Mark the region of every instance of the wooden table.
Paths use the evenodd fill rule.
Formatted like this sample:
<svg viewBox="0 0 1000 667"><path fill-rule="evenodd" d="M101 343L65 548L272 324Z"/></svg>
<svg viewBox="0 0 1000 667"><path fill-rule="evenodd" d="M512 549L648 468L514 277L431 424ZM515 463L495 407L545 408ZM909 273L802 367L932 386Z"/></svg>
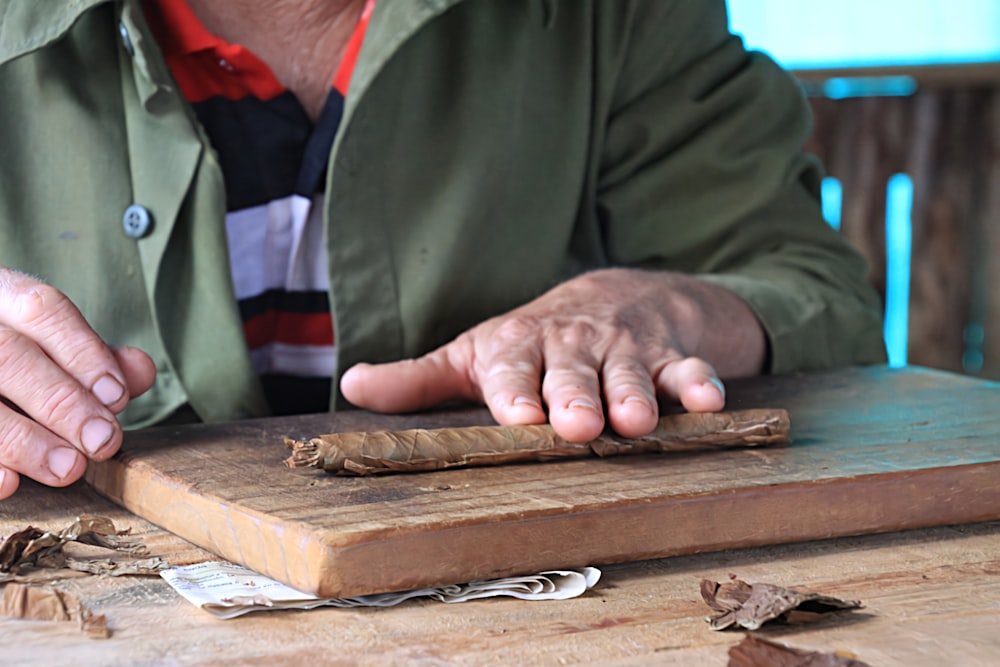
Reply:
<svg viewBox="0 0 1000 667"><path fill-rule="evenodd" d="M865 609L808 626L763 628L760 636L803 649L850 652L872 665L996 665L1000 656L1000 521L734 550L605 566L599 586L580 598L557 602L525 602L512 599L492 599L452 605L417 600L389 609L324 609L259 613L219 622L180 598L160 578L69 576L55 585L80 597L95 613L106 615L112 635L108 640L86 639L73 624L0 619L0 664L133 665L471 664L726 665L728 648L741 640L742 632L711 632L704 620L709 611L700 598L698 584L703 577L722 582L731 572L748 581L762 581L863 601ZM14 498L0 502L0 536L29 525L59 530L80 513L104 514L144 539L151 552L175 563L196 562L212 556L103 499L85 484L55 491L26 481Z"/></svg>

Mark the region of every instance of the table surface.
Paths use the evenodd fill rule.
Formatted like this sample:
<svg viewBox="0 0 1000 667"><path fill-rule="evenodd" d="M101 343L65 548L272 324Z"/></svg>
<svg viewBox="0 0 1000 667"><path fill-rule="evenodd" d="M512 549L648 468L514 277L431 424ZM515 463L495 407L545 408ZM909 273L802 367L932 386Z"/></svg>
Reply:
<svg viewBox="0 0 1000 667"><path fill-rule="evenodd" d="M849 652L873 666L995 665L1000 651L1000 521L737 550L605 566L598 586L583 596L567 601L531 602L499 597L454 605L414 600L393 608L261 612L226 621L217 620L183 600L158 577L113 577L71 574L53 584L79 597L94 613L106 615L111 637L105 640L87 639L74 624L0 618L0 664L146 665L305 664L492 664L727 665L727 650L742 639L742 632L712 632L704 620L710 611L700 599L699 582L704 578L723 581L732 573L749 582L762 581L864 602L864 610L837 615L812 625L764 627L758 635L802 649ZM120 508L81 483L66 489L49 489L27 481L13 498L0 502L0 536L31 525L57 531L82 513L105 515L143 539L152 554L177 564L206 560L212 555Z"/></svg>

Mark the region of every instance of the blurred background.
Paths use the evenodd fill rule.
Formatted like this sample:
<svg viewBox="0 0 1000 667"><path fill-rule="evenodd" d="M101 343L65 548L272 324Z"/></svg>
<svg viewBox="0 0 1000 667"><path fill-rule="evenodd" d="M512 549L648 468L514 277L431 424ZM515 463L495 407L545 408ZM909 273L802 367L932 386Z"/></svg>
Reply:
<svg viewBox="0 0 1000 667"><path fill-rule="evenodd" d="M741 36L749 48L763 51L792 71L801 82L814 113L814 131L806 148L824 160L828 175L823 184L824 216L865 254L871 267L869 278L885 302L885 337L891 366L914 364L1000 379L1000 290L992 289L1000 284L1000 0L842 0L826 3L806 3L799 0L728 0L731 30Z"/></svg>

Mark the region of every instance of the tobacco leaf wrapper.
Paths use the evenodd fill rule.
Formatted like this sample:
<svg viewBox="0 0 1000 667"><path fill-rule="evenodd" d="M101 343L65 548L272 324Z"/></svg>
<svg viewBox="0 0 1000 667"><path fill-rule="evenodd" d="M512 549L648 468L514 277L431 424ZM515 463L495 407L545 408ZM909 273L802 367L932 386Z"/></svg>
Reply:
<svg viewBox="0 0 1000 667"><path fill-rule="evenodd" d="M870 667L867 663L861 662L849 654L813 652L786 646L747 634L740 643L730 648L728 667Z"/></svg>
<svg viewBox="0 0 1000 667"><path fill-rule="evenodd" d="M700 588L702 597L706 604L720 614L708 620L712 630L722 630L735 625L751 630L756 630L769 621L792 623L810 622L836 611L858 609L864 607L860 601L843 600L835 597L798 591L767 583L747 583L730 574L730 582L720 583L709 580L702 580Z"/></svg>
<svg viewBox="0 0 1000 667"><path fill-rule="evenodd" d="M327 434L304 441L285 438L285 443L293 452L284 462L289 468L316 467L341 475L366 475L383 473L429 471L455 467L498 465L517 462L540 461L597 456L688 451L747 446L785 444L789 442L790 419L787 411L780 409L756 409L718 413L685 413L662 417L653 432L640 438L628 439L607 433L588 443L573 443L561 439L549 425L491 426Z"/></svg>
<svg viewBox="0 0 1000 667"><path fill-rule="evenodd" d="M75 596L67 592L48 586L17 583L7 583L0 601L0 615L12 618L65 622L70 621L78 623L81 631L88 637L96 639L107 639L110 635L104 615L96 615Z"/></svg>

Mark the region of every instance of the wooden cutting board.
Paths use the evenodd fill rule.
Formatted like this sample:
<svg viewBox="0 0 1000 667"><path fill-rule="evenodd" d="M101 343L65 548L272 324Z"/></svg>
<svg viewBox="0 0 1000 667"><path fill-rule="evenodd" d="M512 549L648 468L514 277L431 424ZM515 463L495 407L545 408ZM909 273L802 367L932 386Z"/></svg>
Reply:
<svg viewBox="0 0 1000 667"><path fill-rule="evenodd" d="M284 468L283 436L302 438L339 431L451 426L491 423L484 410L389 417L356 412L153 429L128 434L122 452L110 461L90 466L86 479L101 493L135 513L200 546L306 592L326 597L361 595L578 566L1000 518L1000 385L926 369L866 368L826 373L761 378L729 384L728 408L785 407L791 412L793 444L786 447L593 459L362 478L335 477L319 471Z"/></svg>

